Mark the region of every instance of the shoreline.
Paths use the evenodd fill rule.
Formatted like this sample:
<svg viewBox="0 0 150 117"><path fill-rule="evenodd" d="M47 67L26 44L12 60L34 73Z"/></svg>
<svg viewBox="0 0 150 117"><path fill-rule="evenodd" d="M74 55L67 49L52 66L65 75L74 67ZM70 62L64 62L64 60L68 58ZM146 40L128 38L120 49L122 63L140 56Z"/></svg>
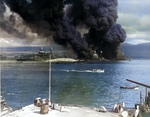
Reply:
<svg viewBox="0 0 150 117"><path fill-rule="evenodd" d="M53 63L61 62L59 63L64 62L69 62L67 63L71 62L69 63L74 62L80 62L84 60L79 60L68 58L59 58L57 59L46 60L36 61L31 61L33 60L29 61L24 61L10 60L1 60L0 63L29 63L27 62L31 63L31 62L35 63L38 62L36 63L43 62L47 62L51 61Z"/></svg>
<svg viewBox="0 0 150 117"><path fill-rule="evenodd" d="M24 61L10 60L0 60L0 63L38 63L42 62L45 63L51 61L51 63L55 63L57 64L61 63L59 64L64 63L75 63L90 62L101 62L105 61L103 62L108 61L128 61L126 60L83 60L68 58L56 58L58 59L45 60L37 61L39 60L35 61L30 60L32 61L30 61L26 60L28 61Z"/></svg>
<svg viewBox="0 0 150 117"><path fill-rule="evenodd" d="M125 61L140 60L150 60L150 59L131 59L117 60L110 60L106 59L102 60L82 60L78 59L66 58L56 58L58 59L45 60L41 60L37 61L39 60L34 60L28 61L30 60L24 61L10 60L0 60L0 64L5 63L49 63L47 62L51 61L51 63L56 64L62 64L65 63L63 64L67 63L65 64L70 63L82 63L87 62L85 63L99 62L115 61Z"/></svg>

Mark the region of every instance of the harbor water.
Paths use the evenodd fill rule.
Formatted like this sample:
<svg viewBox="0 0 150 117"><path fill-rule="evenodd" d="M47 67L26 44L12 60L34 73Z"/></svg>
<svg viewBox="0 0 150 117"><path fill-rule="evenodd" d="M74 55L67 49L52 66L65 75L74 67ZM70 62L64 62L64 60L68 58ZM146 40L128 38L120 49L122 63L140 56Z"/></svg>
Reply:
<svg viewBox="0 0 150 117"><path fill-rule="evenodd" d="M133 60L131 61L113 61L85 62L81 63L57 64L52 64L51 71L51 97L52 103L71 104L76 105L80 105L90 107L97 107L104 106L107 108L113 108L114 104L119 104L125 101L125 107L130 108L134 107L134 105L140 103L140 91L142 91L143 100L145 95L145 87L139 86L139 89L135 90L136 89L120 89L120 86L133 86L137 85L125 80L129 79L150 85L150 60ZM5 93L5 98L7 105L16 110L19 106L26 106L33 103L34 99L38 97L49 99L49 64L46 62L34 62L12 63L5 63L1 62L1 91ZM99 73L92 71L94 69L104 69L104 73Z"/></svg>

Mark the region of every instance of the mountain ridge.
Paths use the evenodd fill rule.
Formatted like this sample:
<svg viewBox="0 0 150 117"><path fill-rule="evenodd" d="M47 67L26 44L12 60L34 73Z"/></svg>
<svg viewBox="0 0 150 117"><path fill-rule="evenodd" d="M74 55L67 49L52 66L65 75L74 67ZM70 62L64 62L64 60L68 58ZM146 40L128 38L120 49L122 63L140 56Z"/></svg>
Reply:
<svg viewBox="0 0 150 117"><path fill-rule="evenodd" d="M123 43L120 48L120 49L124 54L124 56L128 58L139 59L150 59L150 43L144 43L136 45L129 44L127 43Z"/></svg>

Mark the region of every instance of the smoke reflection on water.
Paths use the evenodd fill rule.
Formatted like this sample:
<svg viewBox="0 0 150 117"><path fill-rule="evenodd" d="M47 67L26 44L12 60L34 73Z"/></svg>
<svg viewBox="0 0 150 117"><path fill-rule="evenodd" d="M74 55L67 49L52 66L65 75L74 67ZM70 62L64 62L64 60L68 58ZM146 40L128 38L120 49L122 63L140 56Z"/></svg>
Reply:
<svg viewBox="0 0 150 117"><path fill-rule="evenodd" d="M127 78L138 81L144 83L150 83L150 78L149 80L150 72L150 61L144 60L141 62L137 60L131 61L116 61L98 62L79 64L52 64L52 103L72 104L96 107L103 106L110 108L116 103L121 103L124 101L127 107L134 107L134 103L140 103L140 91L144 91L143 96L144 98L145 88L140 86L140 90L130 90L120 89L120 86L124 85L128 86L135 85L135 84L126 81ZM48 89L49 91L48 84L49 81L48 76L48 63L43 63L37 62L39 63L29 63L17 64L11 63L7 64L2 63L1 80L2 84L1 88L5 93L5 98L8 106L12 107L14 109L20 106L25 106L33 103L34 98L39 97L44 98L48 98ZM84 72L87 70L91 70L94 69L105 69L105 73L98 73Z"/></svg>

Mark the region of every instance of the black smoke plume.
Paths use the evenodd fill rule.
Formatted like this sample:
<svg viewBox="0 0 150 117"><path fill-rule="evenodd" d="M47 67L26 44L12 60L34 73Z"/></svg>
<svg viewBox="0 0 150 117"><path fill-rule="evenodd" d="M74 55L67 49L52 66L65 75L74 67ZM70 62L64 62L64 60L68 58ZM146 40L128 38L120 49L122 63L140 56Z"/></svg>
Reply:
<svg viewBox="0 0 150 117"><path fill-rule="evenodd" d="M126 35L124 28L123 30L120 24L116 24L112 26L107 32L104 37L104 40L109 41L107 42L114 43L112 42L117 43L121 43L125 41Z"/></svg>
<svg viewBox="0 0 150 117"><path fill-rule="evenodd" d="M117 4L118 6L117 0L77 0L72 2L74 3L66 8L66 15L71 19L73 24L76 26L78 26L86 28L90 28L89 33L87 34L85 34L85 38L88 44L91 49L96 51L99 56L99 57L103 57L109 59L118 59L121 53L119 50L120 50L120 43L124 42L124 41L126 37L126 33L119 24L115 24L118 17L117 14Z"/></svg>
<svg viewBox="0 0 150 117"><path fill-rule="evenodd" d="M31 28L33 33L38 33L38 36L42 37L46 37L53 36L54 41L72 50L76 53L78 58L87 59L93 59L93 52L96 51L99 57L103 57L109 59L119 59L120 51L119 46L120 48L120 43L124 42L126 36L125 32L119 24L115 24L118 17L117 14L117 10L118 0L4 0L0 4L4 7L4 2L9 8L10 6L11 11L16 13L20 15L20 17L24 20L25 24ZM81 36L80 31L76 30L80 28L85 28L90 31L82 37ZM0 23L0 26L4 28L7 32L7 25L3 26ZM0 12L5 11L5 8ZM22 36L26 39L25 35ZM19 37L19 31L17 35ZM12 29L11 32L9 33L13 33Z"/></svg>
<svg viewBox="0 0 150 117"><path fill-rule="evenodd" d="M74 25L86 25L87 27L91 27L96 29L97 30L106 30L115 23L117 18L118 18L117 13L117 0L74 0L72 6L67 9L69 10L66 10L66 15L70 18L71 18Z"/></svg>
<svg viewBox="0 0 150 117"><path fill-rule="evenodd" d="M69 18L65 16L63 18L56 21L55 24L56 25L53 25L54 30L56 31L56 35L54 37L55 42L59 43L59 44L67 46L68 44L72 46L70 47L77 53L78 57L79 58L83 58L92 59L92 53L90 49L89 50L88 45L84 39L82 38L80 33L79 33L74 25L71 25L71 22Z"/></svg>

